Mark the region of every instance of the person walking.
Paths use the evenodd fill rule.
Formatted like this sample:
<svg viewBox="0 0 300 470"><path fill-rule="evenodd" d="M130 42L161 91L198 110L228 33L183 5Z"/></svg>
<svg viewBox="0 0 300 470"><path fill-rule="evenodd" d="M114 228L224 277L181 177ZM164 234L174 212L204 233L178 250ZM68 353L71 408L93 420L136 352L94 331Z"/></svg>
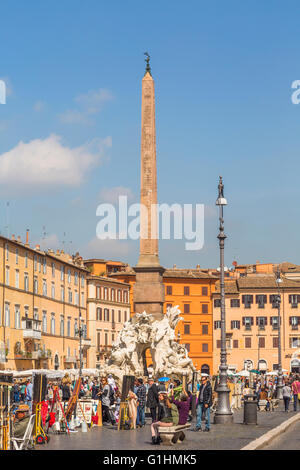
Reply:
<svg viewBox="0 0 300 470"><path fill-rule="evenodd" d="M137 398L138 398L137 419L137 425L141 427L145 426L145 416L146 396L146 388L143 382L143 378L139 378L141 379L138 379L138 386L136 392Z"/></svg>
<svg viewBox="0 0 300 470"><path fill-rule="evenodd" d="M300 383L298 375L297 377L296 375L295 379L292 384L293 402L294 411L297 411L297 404L300 397Z"/></svg>
<svg viewBox="0 0 300 470"><path fill-rule="evenodd" d="M158 389L155 383L154 382L153 378L148 379L149 387L147 397L146 405L150 410L152 421L153 424L157 419L157 408L159 403L158 394Z"/></svg>
<svg viewBox="0 0 300 470"><path fill-rule="evenodd" d="M110 408L111 404L110 394L111 390L110 386L108 383L107 378L103 377L101 380L102 389L99 393L100 396L101 394L102 410L103 418L103 422L108 422L110 421L112 425L115 425L116 423L114 416L112 413Z"/></svg>
<svg viewBox="0 0 300 470"><path fill-rule="evenodd" d="M202 416L205 420L205 427L204 432L210 432L210 409L212 405L212 389L211 385L206 376L202 376L201 380L201 384L198 395L198 401L196 411L197 414L196 431L202 431Z"/></svg>
<svg viewBox="0 0 300 470"><path fill-rule="evenodd" d="M287 380L284 385L282 391L283 389L283 397L285 409L285 412L288 412L289 410L289 404L291 399L292 393L292 389Z"/></svg>

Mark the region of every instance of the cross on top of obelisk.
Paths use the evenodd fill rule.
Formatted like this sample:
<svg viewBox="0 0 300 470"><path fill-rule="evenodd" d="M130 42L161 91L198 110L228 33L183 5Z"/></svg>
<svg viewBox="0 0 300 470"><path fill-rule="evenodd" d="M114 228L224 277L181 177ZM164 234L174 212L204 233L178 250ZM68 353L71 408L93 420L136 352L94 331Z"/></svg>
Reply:
<svg viewBox="0 0 300 470"><path fill-rule="evenodd" d="M146 57L145 61L147 65L146 64L146 68L145 75L148 72L151 76L150 60L150 54L149 56L148 52L145 52L144 54Z"/></svg>

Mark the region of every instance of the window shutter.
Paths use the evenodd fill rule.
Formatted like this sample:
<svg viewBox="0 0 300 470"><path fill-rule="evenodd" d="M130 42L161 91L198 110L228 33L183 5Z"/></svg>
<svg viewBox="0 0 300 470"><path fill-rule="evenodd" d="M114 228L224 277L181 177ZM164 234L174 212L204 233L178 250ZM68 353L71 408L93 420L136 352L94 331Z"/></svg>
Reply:
<svg viewBox="0 0 300 470"><path fill-rule="evenodd" d="M289 317L289 325L292 325L292 317Z"/></svg>
<svg viewBox="0 0 300 470"><path fill-rule="evenodd" d="M265 325L268 325L268 318L267 317L263 317L265 318Z"/></svg>
<svg viewBox="0 0 300 470"><path fill-rule="evenodd" d="M292 295L289 295L289 303L292 303Z"/></svg>
<svg viewBox="0 0 300 470"><path fill-rule="evenodd" d="M242 317L242 325L245 326L245 317Z"/></svg>
<svg viewBox="0 0 300 470"><path fill-rule="evenodd" d="M242 303L245 303L245 295L242 295Z"/></svg>
<svg viewBox="0 0 300 470"><path fill-rule="evenodd" d="M238 329L240 329L240 321L238 321Z"/></svg>
<svg viewBox="0 0 300 470"><path fill-rule="evenodd" d="M251 318L251 324L253 327L254 321L253 317L249 317Z"/></svg>
<svg viewBox="0 0 300 470"><path fill-rule="evenodd" d="M260 317L256 317L256 325L258 325L259 321L258 322L259 318Z"/></svg>
<svg viewBox="0 0 300 470"><path fill-rule="evenodd" d="M252 305L253 301L253 295L250 295L249 298L249 303L251 303Z"/></svg>
<svg viewBox="0 0 300 470"><path fill-rule="evenodd" d="M264 303L267 303L267 295L265 295L263 296L264 300Z"/></svg>
<svg viewBox="0 0 300 470"><path fill-rule="evenodd" d="M256 295L256 303L260 302L259 301L259 295Z"/></svg>
<svg viewBox="0 0 300 470"><path fill-rule="evenodd" d="M231 321L231 329L233 329L233 321Z"/></svg>

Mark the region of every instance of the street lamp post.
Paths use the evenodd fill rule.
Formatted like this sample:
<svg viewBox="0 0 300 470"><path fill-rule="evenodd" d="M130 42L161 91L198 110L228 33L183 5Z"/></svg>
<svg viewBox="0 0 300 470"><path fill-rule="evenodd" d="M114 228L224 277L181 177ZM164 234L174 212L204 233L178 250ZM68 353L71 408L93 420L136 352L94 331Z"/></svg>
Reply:
<svg viewBox="0 0 300 470"><path fill-rule="evenodd" d="M278 312L278 370L277 391L277 399L283 399L283 380L282 365L281 344L281 326L280 305L281 301L280 288L280 283L282 283L282 280L280 276L280 271L278 266L276 271L275 276L278 292L277 299L276 298L277 302L276 301Z"/></svg>
<svg viewBox="0 0 300 470"><path fill-rule="evenodd" d="M76 329L75 333L79 335L79 376L81 379L82 375L82 337L84 333L83 328L81 322L81 311L79 311L79 327L77 328Z"/></svg>
<svg viewBox="0 0 300 470"><path fill-rule="evenodd" d="M227 385L227 362L226 339L226 326L225 303L224 267L224 247L226 236L224 232L223 206L228 205L223 193L224 189L221 175L220 175L218 189L218 198L215 204L219 206L219 220L220 224L219 229L220 230L218 235L220 251L220 284L221 306L221 350L220 355L219 378L219 382L217 388L218 400L217 407L214 418L214 424L228 424L233 422L233 415L230 408L229 395L230 391Z"/></svg>

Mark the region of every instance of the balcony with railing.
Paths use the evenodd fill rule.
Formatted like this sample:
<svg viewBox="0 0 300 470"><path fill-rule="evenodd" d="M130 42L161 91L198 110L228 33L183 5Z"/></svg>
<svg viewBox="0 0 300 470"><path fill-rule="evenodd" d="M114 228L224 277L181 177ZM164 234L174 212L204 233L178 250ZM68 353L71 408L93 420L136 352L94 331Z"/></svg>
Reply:
<svg viewBox="0 0 300 470"><path fill-rule="evenodd" d="M85 349L87 349L91 347L91 339L89 338L83 338L82 341L82 347Z"/></svg>
<svg viewBox="0 0 300 470"><path fill-rule="evenodd" d="M72 363L73 364L77 362L77 357L75 356L64 356L64 363L68 364Z"/></svg>
<svg viewBox="0 0 300 470"><path fill-rule="evenodd" d="M41 339L41 320L31 319L24 317L22 319L22 324L21 322L23 333L23 338L26 339L37 339L37 340Z"/></svg>

